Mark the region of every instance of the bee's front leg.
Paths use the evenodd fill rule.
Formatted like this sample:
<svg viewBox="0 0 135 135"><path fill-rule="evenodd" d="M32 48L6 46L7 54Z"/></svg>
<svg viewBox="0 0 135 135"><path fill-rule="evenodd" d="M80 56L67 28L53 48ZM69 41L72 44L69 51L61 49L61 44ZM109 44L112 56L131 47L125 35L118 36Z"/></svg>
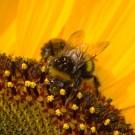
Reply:
<svg viewBox="0 0 135 135"><path fill-rule="evenodd" d="M90 75L90 78L93 78L94 80L95 87L98 89L98 88L100 85L100 84L96 76L92 75Z"/></svg>
<svg viewBox="0 0 135 135"><path fill-rule="evenodd" d="M94 83L95 91L95 92L98 97L99 93L98 88L100 85L100 84L97 77L91 74L90 76L89 74L89 78L92 78Z"/></svg>
<svg viewBox="0 0 135 135"><path fill-rule="evenodd" d="M81 84L82 78L81 73L82 75L81 71L80 71L76 73L73 78L73 82L75 91L77 91L78 86Z"/></svg>

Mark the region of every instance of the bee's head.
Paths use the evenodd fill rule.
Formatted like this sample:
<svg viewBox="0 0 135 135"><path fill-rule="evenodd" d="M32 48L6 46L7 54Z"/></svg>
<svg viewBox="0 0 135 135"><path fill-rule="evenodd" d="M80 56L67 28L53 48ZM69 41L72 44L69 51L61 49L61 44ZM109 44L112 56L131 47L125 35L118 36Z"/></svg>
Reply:
<svg viewBox="0 0 135 135"><path fill-rule="evenodd" d="M54 60L52 64L53 67L60 71L64 72L69 73L69 74L73 72L74 67L75 63L72 59L71 57L65 56L60 56Z"/></svg>
<svg viewBox="0 0 135 135"><path fill-rule="evenodd" d="M62 51L65 45L65 41L61 39L57 38L55 38L50 40L46 43L45 44L41 49L41 55L43 59L46 59L50 56L56 56L60 53L58 52L61 52L61 49Z"/></svg>

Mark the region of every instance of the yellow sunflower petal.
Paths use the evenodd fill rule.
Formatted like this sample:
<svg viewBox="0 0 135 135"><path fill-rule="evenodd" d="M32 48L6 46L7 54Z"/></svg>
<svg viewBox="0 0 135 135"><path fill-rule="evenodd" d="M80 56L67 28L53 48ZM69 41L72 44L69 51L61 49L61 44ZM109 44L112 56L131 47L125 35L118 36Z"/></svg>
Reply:
<svg viewBox="0 0 135 135"><path fill-rule="evenodd" d="M40 1L21 1L19 5L18 17L17 32L18 37L17 40L17 45L19 45L17 51L17 55L26 55L31 57L33 56L37 58L39 55L40 49L41 47L44 43L46 41L52 37L57 36L60 30L59 27L62 28L64 25L67 18L65 11L70 13L70 12L72 5L73 2L69 1L64 2L64 1L61 0L61 1L54 0L53 2L51 1L46 1L42 0Z"/></svg>
<svg viewBox="0 0 135 135"><path fill-rule="evenodd" d="M131 123L132 123L132 126L134 129L135 125L134 114L135 110L135 106L132 106L123 110L122 111L122 112L126 119L126 122Z"/></svg>
<svg viewBox="0 0 135 135"><path fill-rule="evenodd" d="M13 53L19 56L26 56L39 59L40 55L40 49L43 44L49 39L53 37L61 37L67 39L75 31L79 29L83 29L86 33L86 37L85 41L89 43L100 41L108 40L110 42L110 46L101 54L97 57L98 61L96 63L96 69L95 73L98 77L101 84L100 92L106 96L113 98L114 103L119 109L123 109L128 108L122 113L124 113L128 121L135 125L135 119L132 115L134 108L130 109L127 107L131 107L135 105L135 91L134 93L135 87L134 79L135 77L135 56L134 58L135 43L134 39L135 35L134 28L135 30L135 20L134 16L135 12L135 1L125 1L121 0L117 1L112 0L108 1L104 0L101 1L97 0L94 1L90 0L86 0L82 2L81 0L76 1L70 0L53 0L53 2L48 0L33 1L21 0L14 0L12 1L6 0L0 2L0 17L1 21L0 26L0 51L8 53Z"/></svg>
<svg viewBox="0 0 135 135"><path fill-rule="evenodd" d="M0 21L1 19L0 24L0 36L4 33L6 29L8 29L15 18L16 18L18 5L19 1L17 0L10 1L8 0L3 1L1 0L0 3Z"/></svg>

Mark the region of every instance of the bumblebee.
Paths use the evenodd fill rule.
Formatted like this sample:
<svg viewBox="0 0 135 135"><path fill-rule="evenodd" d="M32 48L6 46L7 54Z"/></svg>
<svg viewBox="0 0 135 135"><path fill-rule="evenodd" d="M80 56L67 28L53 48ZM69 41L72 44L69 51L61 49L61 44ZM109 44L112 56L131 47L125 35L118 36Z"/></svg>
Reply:
<svg viewBox="0 0 135 135"><path fill-rule="evenodd" d="M53 57L58 55L58 54L62 49L63 51L63 49L65 45L65 41L61 39L57 38L56 38L49 40L41 49L41 54L42 60L46 62L50 56L54 56Z"/></svg>
<svg viewBox="0 0 135 135"><path fill-rule="evenodd" d="M99 86L99 83L97 79L92 73L94 70L94 63L93 61L95 57L99 54L108 46L109 42L100 42L95 44L89 45L84 43L84 32L81 30L79 30L72 34L69 39L65 42L64 40L60 39L54 40L58 42L55 42L51 40L42 48L42 50L41 54L43 59L47 62L48 78L51 84L51 89L49 86L49 89L57 91L58 90L62 88L68 89L68 91L72 89L72 87L74 91L77 91L80 84L83 78L94 78L94 81L97 87Z"/></svg>

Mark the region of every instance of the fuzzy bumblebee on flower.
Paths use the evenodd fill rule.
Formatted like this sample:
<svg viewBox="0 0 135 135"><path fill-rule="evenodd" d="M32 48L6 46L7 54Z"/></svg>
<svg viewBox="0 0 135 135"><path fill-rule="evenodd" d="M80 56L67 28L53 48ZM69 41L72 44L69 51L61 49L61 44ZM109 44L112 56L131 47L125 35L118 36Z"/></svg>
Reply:
<svg viewBox="0 0 135 135"><path fill-rule="evenodd" d="M42 59L38 61L31 59L21 58L23 57L6 56L6 54L0 54L0 111L1 115L0 120L0 134L7 135L18 134L25 135L66 135L70 134L75 135L133 135L133 131L130 127L130 124L126 124L125 120L120 111L115 108L111 103L112 99L106 99L98 90L100 85L97 77L92 74L94 69L94 58L108 46L108 42L102 42L92 46L92 48L86 47L86 44L83 44L83 37L84 35L82 31L78 31L71 35L71 36L67 42L63 40L59 39L54 39L45 44L41 51Z"/></svg>

